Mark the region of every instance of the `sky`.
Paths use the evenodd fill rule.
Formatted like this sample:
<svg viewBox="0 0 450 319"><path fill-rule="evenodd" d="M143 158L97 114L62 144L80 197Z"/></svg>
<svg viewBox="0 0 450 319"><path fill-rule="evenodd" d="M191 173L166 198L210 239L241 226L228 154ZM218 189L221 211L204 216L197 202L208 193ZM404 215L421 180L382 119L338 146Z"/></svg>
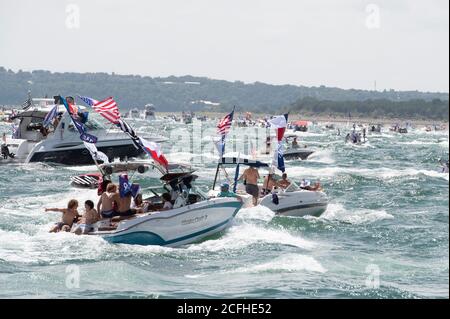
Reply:
<svg viewBox="0 0 450 319"><path fill-rule="evenodd" d="M411 90L449 92L449 0L443 0L254 0L0 0L0 65L8 69L29 71L37 69L61 72L99 72L146 75L151 76L190 75L250 83L257 81L266 83L365 89L376 89Z"/></svg>

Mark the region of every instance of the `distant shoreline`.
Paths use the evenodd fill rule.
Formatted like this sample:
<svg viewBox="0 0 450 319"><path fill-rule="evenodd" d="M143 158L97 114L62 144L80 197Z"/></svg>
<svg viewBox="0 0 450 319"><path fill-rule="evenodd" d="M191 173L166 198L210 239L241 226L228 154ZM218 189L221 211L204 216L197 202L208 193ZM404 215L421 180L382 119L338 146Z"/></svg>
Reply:
<svg viewBox="0 0 450 319"><path fill-rule="evenodd" d="M444 125L448 126L449 121L425 119L418 119L380 118L376 118L356 116L351 118L340 116L311 115L300 116L297 114L289 114L289 121L304 120L312 122L348 123L369 124L378 124L389 125L397 123L401 125L408 123L416 125ZM212 112L200 111L198 112L194 112L196 116L203 116L205 115L210 118L219 118L224 116L228 113L220 112ZM181 116L182 112L158 112L157 110L156 114L161 116L174 115ZM252 119L261 119L268 115L264 113L252 113ZM244 117L245 113L243 112L239 112L235 115L235 119L239 117Z"/></svg>

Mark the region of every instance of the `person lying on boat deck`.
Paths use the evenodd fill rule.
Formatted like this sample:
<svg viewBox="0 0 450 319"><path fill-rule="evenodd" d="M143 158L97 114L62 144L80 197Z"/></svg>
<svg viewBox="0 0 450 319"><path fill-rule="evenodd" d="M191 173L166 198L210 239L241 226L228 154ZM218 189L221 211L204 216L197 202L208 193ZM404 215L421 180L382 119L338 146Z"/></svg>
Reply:
<svg viewBox="0 0 450 319"><path fill-rule="evenodd" d="M131 209L136 209L137 211L137 213L144 213L148 212L149 204L151 204L147 201L144 201L142 195L142 193L138 193L132 202L131 205Z"/></svg>
<svg viewBox="0 0 450 319"><path fill-rule="evenodd" d="M312 187L310 181L308 180L303 179L300 185L300 188L305 190L314 191L321 191L322 189L321 185L319 181L316 181L314 185Z"/></svg>
<svg viewBox="0 0 450 319"><path fill-rule="evenodd" d="M238 180L244 180L245 187L247 193L253 196L253 205L256 207L259 196L259 189L257 185L257 182L260 177L258 170L251 166L246 169Z"/></svg>
<svg viewBox="0 0 450 319"><path fill-rule="evenodd" d="M74 225L74 226L71 231L71 232L76 234L78 235L82 234L86 234L93 230L94 229L94 225L98 220L99 222L100 217L96 209L94 209L94 205L93 201L89 200L85 200L85 211L78 223Z"/></svg>
<svg viewBox="0 0 450 319"><path fill-rule="evenodd" d="M278 186L282 188L283 189L285 189L289 187L291 183L288 179L286 173L284 173L282 174L282 178L279 182L278 180Z"/></svg>
<svg viewBox="0 0 450 319"><path fill-rule="evenodd" d="M68 203L68 204L67 208L45 208L45 212L51 211L56 212L61 212L62 214L62 218L61 222L57 223L51 228L49 232L70 231L75 219L76 219L81 216L79 215L77 210L78 206L78 201L75 199L71 199Z"/></svg>
<svg viewBox="0 0 450 319"><path fill-rule="evenodd" d="M164 210L168 210L173 209L173 205L171 201L171 197L170 193L164 193L163 195L162 193L163 206L161 210L164 211Z"/></svg>
<svg viewBox="0 0 450 319"><path fill-rule="evenodd" d="M116 186L114 183L110 183L107 185L106 192L102 193L97 204L97 211L100 212L102 218L110 218L114 217L115 213L115 211L114 206L116 202L118 197L119 197L117 185Z"/></svg>
<svg viewBox="0 0 450 319"><path fill-rule="evenodd" d="M229 184L227 183L223 183L220 187L220 191L218 195L216 196L221 197L230 197L237 198L237 195L229 190Z"/></svg>
<svg viewBox="0 0 450 319"><path fill-rule="evenodd" d="M297 137L295 137L292 142L292 148L298 148L299 146L297 141Z"/></svg>
<svg viewBox="0 0 450 319"><path fill-rule="evenodd" d="M277 184L274 178L274 175L271 171L265 178L263 183L262 194L264 196L271 193L273 190L277 185Z"/></svg>

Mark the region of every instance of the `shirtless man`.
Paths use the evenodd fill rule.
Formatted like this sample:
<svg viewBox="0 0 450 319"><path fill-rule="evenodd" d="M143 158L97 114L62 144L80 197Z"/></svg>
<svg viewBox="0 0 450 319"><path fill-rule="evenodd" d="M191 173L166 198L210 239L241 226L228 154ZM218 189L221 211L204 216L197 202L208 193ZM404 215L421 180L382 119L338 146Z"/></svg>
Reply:
<svg viewBox="0 0 450 319"><path fill-rule="evenodd" d="M124 197L117 196L117 203L118 207L117 211L116 216L120 216L123 217L135 215L137 213L137 209L132 209L131 206L132 199L132 195L133 194L129 193Z"/></svg>
<svg viewBox="0 0 450 319"><path fill-rule="evenodd" d="M75 219L79 217L80 217L77 210L78 206L78 201L74 199L73 199L68 202L68 206L69 207L60 209L61 208L45 208L45 212L51 211L55 212L59 212L63 213L61 222L57 223L51 228L49 232L53 233L61 231L70 231Z"/></svg>
<svg viewBox="0 0 450 319"><path fill-rule="evenodd" d="M273 173L269 173L265 178L264 180L263 187L263 195L266 195L271 193L273 189L273 188L277 186L277 184L273 176Z"/></svg>
<svg viewBox="0 0 450 319"><path fill-rule="evenodd" d="M256 207L259 196L259 189L257 185L257 182L260 177L258 170L251 166L250 165L243 173L239 180L245 180L246 190L247 193L253 196L253 205Z"/></svg>
<svg viewBox="0 0 450 319"><path fill-rule="evenodd" d="M110 183L107 187L106 192L105 192L101 195L99 200L97 204L97 211L100 212L102 218L110 218L114 217L115 213L114 208L114 202L118 202L119 195L117 191L117 185Z"/></svg>
<svg viewBox="0 0 450 319"><path fill-rule="evenodd" d="M285 173L282 174L282 178L279 182L278 180L278 186L284 189L288 188L289 187L291 183L287 178L287 174Z"/></svg>
<svg viewBox="0 0 450 319"><path fill-rule="evenodd" d="M80 220L71 231L71 232L76 234L78 235L82 234L86 234L93 230L94 226L94 225L100 218L99 214L98 214L96 209L94 209L94 204L91 200L87 200L86 202L85 200L85 212L82 216Z"/></svg>

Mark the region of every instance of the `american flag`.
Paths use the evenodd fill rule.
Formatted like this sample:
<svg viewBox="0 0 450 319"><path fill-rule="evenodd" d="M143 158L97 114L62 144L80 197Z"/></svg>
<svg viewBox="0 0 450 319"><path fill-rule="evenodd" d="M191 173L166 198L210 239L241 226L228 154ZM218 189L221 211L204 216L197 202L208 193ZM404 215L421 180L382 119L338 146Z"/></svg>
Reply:
<svg viewBox="0 0 450 319"><path fill-rule="evenodd" d="M110 97L102 101L98 102L93 105L93 109L98 113L109 121L114 124L118 124L121 117L118 108L117 104L112 97Z"/></svg>
<svg viewBox="0 0 450 319"><path fill-rule="evenodd" d="M230 130L232 123L234 113L234 109L233 107L233 111L225 116L218 124L217 127L217 134L224 136L227 135Z"/></svg>

